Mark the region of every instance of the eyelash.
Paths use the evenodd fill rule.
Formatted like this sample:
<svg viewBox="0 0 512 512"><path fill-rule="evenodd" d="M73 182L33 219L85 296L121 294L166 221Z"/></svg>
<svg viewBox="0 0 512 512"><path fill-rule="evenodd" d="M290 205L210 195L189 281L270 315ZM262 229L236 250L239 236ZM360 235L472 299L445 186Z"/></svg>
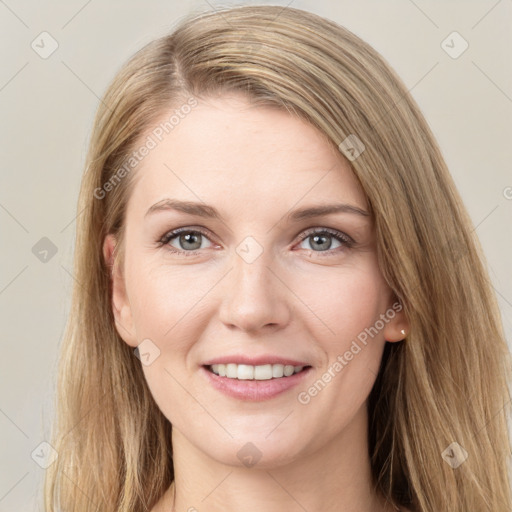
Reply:
<svg viewBox="0 0 512 512"><path fill-rule="evenodd" d="M334 249L330 249L323 251L315 251L312 249L308 250L312 252L317 253L321 256L330 256L336 251L345 248L351 249L356 242L351 237L339 231L328 228L312 228L301 235L299 243L316 234L328 234L344 245ZM158 241L158 247L166 246L172 253L181 254L188 256L193 256L198 254L202 249L198 249L191 251L180 250L168 245L170 241L182 233L187 233L200 234L208 239L209 239L209 234L200 229L192 229L188 228L179 228L164 234Z"/></svg>

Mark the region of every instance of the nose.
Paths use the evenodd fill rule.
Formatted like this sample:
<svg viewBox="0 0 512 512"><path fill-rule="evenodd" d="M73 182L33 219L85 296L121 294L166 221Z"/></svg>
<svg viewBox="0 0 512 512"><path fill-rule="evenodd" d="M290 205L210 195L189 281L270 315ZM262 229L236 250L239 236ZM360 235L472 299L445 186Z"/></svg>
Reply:
<svg viewBox="0 0 512 512"><path fill-rule="evenodd" d="M283 276L279 275L278 269L272 268L268 256L265 252L250 264L237 254L233 258L234 266L227 276L225 286L223 290L224 296L221 303L219 315L222 322L230 329L238 329L249 332L256 332L263 329L277 330L284 327L289 323L291 315L290 298L291 293L284 282Z"/></svg>

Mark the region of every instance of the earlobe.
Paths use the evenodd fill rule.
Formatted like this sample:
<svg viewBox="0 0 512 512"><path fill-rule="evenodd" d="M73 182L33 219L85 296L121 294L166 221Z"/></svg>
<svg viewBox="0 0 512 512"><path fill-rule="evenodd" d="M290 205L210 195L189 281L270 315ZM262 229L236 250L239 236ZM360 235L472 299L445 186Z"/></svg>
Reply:
<svg viewBox="0 0 512 512"><path fill-rule="evenodd" d="M403 308L402 304L396 301L392 308L394 312L394 316L386 325L384 331L384 337L386 341L391 342L404 341L410 332L410 325ZM394 306L398 303L398 307Z"/></svg>
<svg viewBox="0 0 512 512"><path fill-rule="evenodd" d="M404 341L408 335L409 331L408 326L407 328L403 322L402 324L398 324L393 326L387 325L385 329L384 334L385 340L389 342L393 342Z"/></svg>
<svg viewBox="0 0 512 512"><path fill-rule="evenodd" d="M105 238L103 246L103 256L110 273L110 277L112 285L112 290L111 305L115 321L116 329L123 340L132 347L136 347L138 344L133 323L130 304L127 296L124 277L122 270L117 263L115 253L117 241L114 235L108 234Z"/></svg>

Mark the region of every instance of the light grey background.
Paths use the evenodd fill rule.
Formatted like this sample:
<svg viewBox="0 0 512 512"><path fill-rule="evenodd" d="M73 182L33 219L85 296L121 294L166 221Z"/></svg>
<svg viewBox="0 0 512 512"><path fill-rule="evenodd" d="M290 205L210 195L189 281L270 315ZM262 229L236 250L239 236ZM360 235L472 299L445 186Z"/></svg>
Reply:
<svg viewBox="0 0 512 512"><path fill-rule="evenodd" d="M2 336L0 415L0 512L42 510L40 493L44 470L31 458L46 453L38 444L48 439L58 349L69 306L72 284L72 256L77 196L93 116L101 95L121 63L147 42L170 31L181 17L190 12L214 9L227 3L196 1L122 1L76 0L64 2L0 0L0 31L2 35L0 81L1 178L0 197L1 254L0 297ZM289 0L270 3L306 9L337 21L373 45L402 77L433 129L484 247L508 339L512 341L512 142L511 135L512 115L512 0L448 1L404 0L382 1ZM457 58L452 58L441 44L455 30L470 46ZM51 240L58 252L43 263L31 249L43 236ZM50 49L50 38L39 35L46 30L58 44L56 52L44 59L30 47L33 41L40 52ZM463 41L452 35L443 46L453 54L462 48Z"/></svg>

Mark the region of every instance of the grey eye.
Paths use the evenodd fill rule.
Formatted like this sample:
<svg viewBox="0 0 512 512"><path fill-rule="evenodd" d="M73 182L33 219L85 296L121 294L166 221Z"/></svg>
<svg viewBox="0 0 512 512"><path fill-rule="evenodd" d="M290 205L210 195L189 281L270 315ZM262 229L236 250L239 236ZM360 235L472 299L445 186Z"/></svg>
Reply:
<svg viewBox="0 0 512 512"><path fill-rule="evenodd" d="M326 233L314 233L304 238L301 242L301 245L310 239L309 247L301 247L301 248L313 250L318 251L324 251L332 249L341 246L341 244L332 234ZM333 247L333 242L339 244Z"/></svg>
<svg viewBox="0 0 512 512"><path fill-rule="evenodd" d="M169 239L169 244L178 250L187 251L191 251L201 249L206 247L203 246L203 242L208 240L203 234L197 231L186 231L179 233ZM173 242L176 242L180 245L176 246Z"/></svg>

